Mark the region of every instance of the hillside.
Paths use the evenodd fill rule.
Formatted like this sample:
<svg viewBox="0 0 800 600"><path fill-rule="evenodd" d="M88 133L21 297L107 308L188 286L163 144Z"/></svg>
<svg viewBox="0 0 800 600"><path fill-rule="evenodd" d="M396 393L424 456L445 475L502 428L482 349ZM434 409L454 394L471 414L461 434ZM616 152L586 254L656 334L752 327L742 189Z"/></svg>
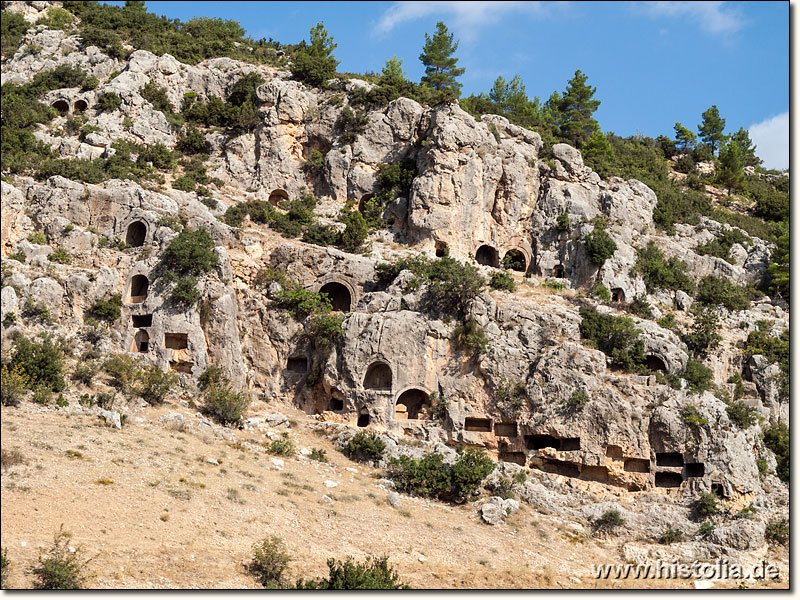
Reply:
<svg viewBox="0 0 800 600"><path fill-rule="evenodd" d="M88 563L86 588L259 588L246 569L254 543L277 534L292 557L283 584L325 576L328 558L387 556L402 581L415 588L705 587L705 580L597 580L591 565L725 560L748 568L765 560L781 570L776 580L745 582L748 587L788 587L788 176L748 166L726 176L727 162L701 149L679 153L674 142L606 136L607 152L586 141L579 151L550 129L469 99L456 100L389 75L340 75L313 46L254 42L223 22L169 24L141 11L77 3L4 2L2 221L2 546L9 560L7 587L32 587L39 551L49 548L62 523ZM738 587L740 581L715 579L712 587Z"/></svg>

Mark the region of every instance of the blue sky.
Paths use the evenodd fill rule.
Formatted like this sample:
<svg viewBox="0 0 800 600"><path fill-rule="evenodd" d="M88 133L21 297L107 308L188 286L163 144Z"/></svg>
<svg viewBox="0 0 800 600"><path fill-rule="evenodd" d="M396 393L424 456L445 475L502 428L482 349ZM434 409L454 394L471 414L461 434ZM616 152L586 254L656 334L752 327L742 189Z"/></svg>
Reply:
<svg viewBox="0 0 800 600"><path fill-rule="evenodd" d="M788 168L789 52L789 2L283 2L177 2L147 1L148 11L183 20L196 16L213 16L237 20L253 38L270 37L288 44L307 38L309 29L321 19L339 46L334 53L341 62L338 70L352 72L379 71L387 59L397 54L410 79L418 80L424 71L418 58L426 32L434 32L436 20L444 21L460 42L456 55L466 71L461 78L464 95L488 91L497 76L521 75L528 94L546 100L554 90L562 91L577 68L587 74L601 104L595 116L603 129L625 136L639 132L651 136L671 134L676 120L695 130L705 109L716 103L730 132L742 127L749 128L767 167Z"/></svg>

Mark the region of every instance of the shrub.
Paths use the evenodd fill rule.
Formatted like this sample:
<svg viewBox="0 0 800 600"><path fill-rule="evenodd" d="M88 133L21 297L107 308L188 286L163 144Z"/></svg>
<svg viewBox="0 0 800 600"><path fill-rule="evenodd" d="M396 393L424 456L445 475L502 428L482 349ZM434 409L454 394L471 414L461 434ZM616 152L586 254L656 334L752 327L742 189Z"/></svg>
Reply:
<svg viewBox="0 0 800 600"><path fill-rule="evenodd" d="M691 356L687 362L685 370L679 375L686 380L691 391L697 394L701 394L712 387L713 383L713 372L699 360Z"/></svg>
<svg viewBox="0 0 800 600"><path fill-rule="evenodd" d="M363 216L360 212L356 211L342 210L338 219L347 226L341 236L341 242L345 250L349 252L356 252L361 249L368 236L368 228L367 223Z"/></svg>
<svg viewBox="0 0 800 600"><path fill-rule="evenodd" d="M564 407L570 411L577 411L582 410L589 400L589 398L585 391L581 390L574 390L569 399L564 402Z"/></svg>
<svg viewBox="0 0 800 600"><path fill-rule="evenodd" d="M437 392L431 395L431 408L430 413L432 419L439 422L443 426L445 425L449 416L449 400Z"/></svg>
<svg viewBox="0 0 800 600"><path fill-rule="evenodd" d="M579 311L582 320L580 326L581 336L589 341L596 347L610 357L613 365L630 371L641 370L646 362L643 343L640 337L640 332L630 318L610 315L602 315L592 308L582 307Z"/></svg>
<svg viewBox="0 0 800 600"><path fill-rule="evenodd" d="M526 388L524 382L513 384L505 379L498 387L495 393L498 408L505 414L516 418L524 404L526 399Z"/></svg>
<svg viewBox="0 0 800 600"><path fill-rule="evenodd" d="M558 216L556 224L558 231L568 231L570 227L570 220L568 212L563 212Z"/></svg>
<svg viewBox="0 0 800 600"><path fill-rule="evenodd" d="M704 492L700 496L695 503L694 510L700 516L705 518L710 517L719 512L718 498L715 494Z"/></svg>
<svg viewBox="0 0 800 600"><path fill-rule="evenodd" d="M50 322L50 313L48 308L43 303L35 301L31 297L27 298L22 311L22 316L26 318L33 319L40 322Z"/></svg>
<svg viewBox="0 0 800 600"><path fill-rule="evenodd" d="M101 408L106 410L110 410L113 406L117 395L113 392L99 392L94 399L94 403Z"/></svg>
<svg viewBox="0 0 800 600"><path fill-rule="evenodd" d="M296 55L290 67L291 75L296 79L314 87L323 87L326 82L336 76L336 65L337 63L333 57L317 56L305 52L301 52Z"/></svg>
<svg viewBox="0 0 800 600"><path fill-rule="evenodd" d="M594 531L611 531L623 526L625 525L625 520L622 516L619 510L613 509L607 510L593 522Z"/></svg>
<svg viewBox="0 0 800 600"><path fill-rule="evenodd" d="M482 449L469 448L467 449L459 448L459 458L451 465L445 464L442 455L434 453L426 453L420 460L405 456L390 459L388 475L394 482L398 491L426 497L431 497L458 504L462 504L474 498L481 481L493 471L495 464Z"/></svg>
<svg viewBox="0 0 800 600"><path fill-rule="evenodd" d="M322 225L316 221L308 226L302 237L303 242L309 243L325 247L337 245L342 242L342 233L336 227L329 225Z"/></svg>
<svg viewBox="0 0 800 600"><path fill-rule="evenodd" d="M682 412L684 423L690 427L699 426L707 425L707 419L699 412L698 408L693 405L686 405Z"/></svg>
<svg viewBox="0 0 800 600"><path fill-rule="evenodd" d="M510 274L503 271L495 271L492 275L489 284L493 289L502 289L513 293L516 289L516 284L514 279Z"/></svg>
<svg viewBox="0 0 800 600"><path fill-rule="evenodd" d="M179 278L176 283L170 294L170 298L175 302L185 307L190 307L197 303L202 296L202 292L197 288L198 278L192 275L184 275Z"/></svg>
<svg viewBox="0 0 800 600"><path fill-rule="evenodd" d="M694 291L694 282L686 271L686 264L675 257L666 258L662 252L652 241L646 247L637 249L637 260L632 270L633 274L640 274L643 278L649 292L659 288L674 290L681 290L690 294Z"/></svg>
<svg viewBox="0 0 800 600"><path fill-rule="evenodd" d="M703 278L700 282L697 289L696 300L709 305L722 305L727 309L731 311L746 310L750 305L750 293L747 288L738 285L724 278L709 275Z"/></svg>
<svg viewBox="0 0 800 600"><path fill-rule="evenodd" d="M184 229L172 240L164 253L162 265L168 270L180 275L200 275L216 268L219 261L217 256L214 252L214 240L207 231L203 229L194 230Z"/></svg>
<svg viewBox="0 0 800 600"><path fill-rule="evenodd" d="M104 371L111 377L109 384L118 389L127 396L131 396L134 391L134 386L139 376L139 362L132 357L126 354L117 354L105 360L102 366Z"/></svg>
<svg viewBox="0 0 800 600"><path fill-rule="evenodd" d="M746 429L757 423L757 414L755 410L745 404L741 401L737 401L729 404L726 408L726 412L730 420L741 429Z"/></svg>
<svg viewBox="0 0 800 600"><path fill-rule="evenodd" d="M789 540L789 522L785 519L784 519L770 521L766 526L765 537L769 543L785 545Z"/></svg>
<svg viewBox="0 0 800 600"><path fill-rule="evenodd" d="M313 448L309 455L309 459L324 463L328 463L327 452L323 449Z"/></svg>
<svg viewBox="0 0 800 600"><path fill-rule="evenodd" d="M674 529L669 524L659 539L659 542L662 544L669 545L673 543L683 541L684 537L682 531Z"/></svg>
<svg viewBox="0 0 800 600"><path fill-rule="evenodd" d="M595 286L591 294L598 299L605 302L610 302L612 299L612 295L609 289L605 285L599 284Z"/></svg>
<svg viewBox="0 0 800 600"><path fill-rule="evenodd" d="M694 320L690 331L686 336L685 340L690 350L697 354L704 356L710 351L717 348L722 338L719 333L719 315L715 308L700 304L695 304L691 310L694 316Z"/></svg>
<svg viewBox="0 0 800 600"><path fill-rule="evenodd" d="M489 345L489 341L484 329L475 320L470 318L454 329L451 338L456 347L469 351L474 358L486 352Z"/></svg>
<svg viewBox="0 0 800 600"><path fill-rule="evenodd" d="M7 552L7 548L2 548L2 554L0 554L0 589L7 589L8 570L10 563Z"/></svg>
<svg viewBox="0 0 800 600"><path fill-rule="evenodd" d="M355 434L348 442L344 449L344 453L353 460L364 460L377 462L381 460L385 449L385 442L374 433L366 433L362 431Z"/></svg>
<svg viewBox="0 0 800 600"><path fill-rule="evenodd" d="M303 168L306 172L315 173L320 173L324 166L325 155L317 149L312 149L310 153L309 159L305 161Z"/></svg>
<svg viewBox="0 0 800 600"><path fill-rule="evenodd" d="M356 141L357 137L365 132L368 119L366 115L361 111L353 111L348 105L341 111L338 123L342 132L340 137L343 144L351 144Z"/></svg>
<svg viewBox="0 0 800 600"><path fill-rule="evenodd" d="M55 537L53 545L46 555L38 557L38 565L31 570L35 577L33 588L41 590L71 590L80 589L85 580L81 572L85 564L80 559L78 551L74 552L70 551L69 544L72 536L62 528Z"/></svg>
<svg viewBox="0 0 800 600"><path fill-rule="evenodd" d="M0 400L3 406L18 406L25 393L28 388L29 380L21 365L17 364L16 366L10 367L7 365L2 365L0 372Z"/></svg>
<svg viewBox="0 0 800 600"><path fill-rule="evenodd" d="M731 263L730 252L732 246L737 243L747 247L749 244L749 237L741 231L737 229L725 230L722 235L704 244L698 245L695 251L700 255L709 255L719 257Z"/></svg>
<svg viewBox="0 0 800 600"><path fill-rule="evenodd" d="M306 335L313 340L317 348L329 347L344 338L344 331L342 326L343 320L342 315L321 313L313 315L306 324Z"/></svg>
<svg viewBox="0 0 800 600"><path fill-rule="evenodd" d="M272 441L267 448L267 451L273 454L281 456L294 456L296 453L296 448L286 432L281 433L281 439Z"/></svg>
<svg viewBox="0 0 800 600"><path fill-rule="evenodd" d="M111 92L103 92L97 99L96 108L103 112L112 112L120 108L122 104L122 99L118 94Z"/></svg>
<svg viewBox="0 0 800 600"><path fill-rule="evenodd" d="M198 386L201 391L215 385L223 384L227 381L224 375L224 371L220 368L212 365L207 368L198 378Z"/></svg>
<svg viewBox="0 0 800 600"><path fill-rule="evenodd" d="M408 585L400 581L397 573L388 563L388 557L369 557L362 563L354 563L352 558L348 558L343 562L332 559L328 560L329 575L327 579L322 579L306 581L301 579L296 582L296 589L314 589L347 590L362 589L366 590L389 589L409 589Z"/></svg>
<svg viewBox="0 0 800 600"><path fill-rule="evenodd" d="M607 233L604 225L598 222L595 226L594 230L588 233L584 238L584 243L588 254L592 262L596 265L600 266L616 252L617 246L613 239Z"/></svg>
<svg viewBox="0 0 800 600"><path fill-rule="evenodd" d="M69 264L71 261L71 257L69 253L65 248L59 248L54 251L47 256L49 261L61 264Z"/></svg>
<svg viewBox="0 0 800 600"><path fill-rule="evenodd" d="M781 480L785 482L789 481L790 450L789 439L789 430L787 425L782 423L777 423L769 426L764 432L763 437L765 446L775 454L777 461L777 466L776 473Z"/></svg>
<svg viewBox="0 0 800 600"><path fill-rule="evenodd" d="M785 328L779 336L773 336L769 334L770 327L768 322L760 320L757 324L757 330L749 334L744 348L745 360L749 360L751 356L758 354L762 355L771 363L778 363L781 370L779 378L780 388L779 401L788 401L789 395L789 352L790 348L789 329Z"/></svg>
<svg viewBox="0 0 800 600"><path fill-rule="evenodd" d="M111 322L115 321L120 317L122 302L120 295L112 295L111 297L96 300L90 308L89 311L94 317Z"/></svg>
<svg viewBox="0 0 800 600"><path fill-rule="evenodd" d="M187 126L181 133L177 142L177 149L186 154L204 154L208 153L210 146L206 140L202 132L193 126Z"/></svg>
<svg viewBox="0 0 800 600"><path fill-rule="evenodd" d="M247 568L248 572L265 588L280 588L283 582L283 574L288 565L290 558L283 541L278 536L271 536L252 546L253 557Z"/></svg>
<svg viewBox="0 0 800 600"><path fill-rule="evenodd" d="M3 10L2 19L2 35L0 38L2 41L2 56L4 57L15 52L19 47L22 38L26 32L32 25L27 22L21 14Z"/></svg>
<svg viewBox="0 0 800 600"><path fill-rule="evenodd" d="M499 476L492 490L492 494L500 497L504 499L514 499L516 496L513 490L514 481L504 476Z"/></svg>
<svg viewBox="0 0 800 600"><path fill-rule="evenodd" d="M84 81L82 88L83 91L90 91L96 89L99 85L99 80L94 76L88 76Z"/></svg>
<svg viewBox="0 0 800 600"><path fill-rule="evenodd" d="M711 534L716 528L714 524L709 521L704 521L699 527L696 535L701 538L705 538Z"/></svg>
<svg viewBox="0 0 800 600"><path fill-rule="evenodd" d="M292 284L289 288L280 290L275 296L275 305L287 311L297 320L301 320L314 313L330 313L332 310L332 306L326 295L306 289L297 284Z"/></svg>
<svg viewBox="0 0 800 600"><path fill-rule="evenodd" d="M651 320L655 317L652 308L645 295L637 295L631 302L628 307L628 311L638 317Z"/></svg>
<svg viewBox="0 0 800 600"><path fill-rule="evenodd" d="M47 338L40 343L33 342L24 337L19 337L14 343L14 352L10 365L12 373L18 369L27 379L29 387L37 387L42 386L54 392L61 392L66 385L62 376L63 367L62 354L58 347Z"/></svg>
<svg viewBox="0 0 800 600"><path fill-rule="evenodd" d="M203 392L203 411L222 425L237 425L242 422L244 412L249 405L250 399L246 392L236 392L226 380L209 385Z"/></svg>
<svg viewBox="0 0 800 600"><path fill-rule="evenodd" d="M34 244L43 245L47 244L47 239L44 233L38 231L33 233L28 236L28 241Z"/></svg>
<svg viewBox="0 0 800 600"><path fill-rule="evenodd" d="M136 394L138 395L150 405L157 405L163 403L166 398L177 384L179 380L177 375L173 373L163 372L157 365L151 364L140 371L135 389Z"/></svg>

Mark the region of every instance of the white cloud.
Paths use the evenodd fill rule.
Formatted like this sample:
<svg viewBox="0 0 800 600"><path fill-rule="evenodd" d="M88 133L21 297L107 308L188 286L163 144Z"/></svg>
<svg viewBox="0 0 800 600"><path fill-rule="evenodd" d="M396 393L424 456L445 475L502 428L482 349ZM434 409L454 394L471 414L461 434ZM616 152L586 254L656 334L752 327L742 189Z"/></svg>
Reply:
<svg viewBox="0 0 800 600"><path fill-rule="evenodd" d="M373 34L386 34L402 23L436 15L452 19L454 28L459 30L460 35L468 39L477 37L480 28L498 23L505 15L512 13L539 13L542 9L541 2L501 1L405 1L394 3L384 14L373 30Z"/></svg>
<svg viewBox="0 0 800 600"><path fill-rule="evenodd" d="M732 8L731 3L719 1L654 1L650 2L637 3L637 7L642 9L653 18L681 18L691 22L708 32L714 34L727 34L734 33L744 27L745 21L738 6Z"/></svg>
<svg viewBox="0 0 800 600"><path fill-rule="evenodd" d="M785 169L789 167L789 113L788 111L750 126L749 131L750 138L756 146L756 155L763 160L763 167L770 169Z"/></svg>

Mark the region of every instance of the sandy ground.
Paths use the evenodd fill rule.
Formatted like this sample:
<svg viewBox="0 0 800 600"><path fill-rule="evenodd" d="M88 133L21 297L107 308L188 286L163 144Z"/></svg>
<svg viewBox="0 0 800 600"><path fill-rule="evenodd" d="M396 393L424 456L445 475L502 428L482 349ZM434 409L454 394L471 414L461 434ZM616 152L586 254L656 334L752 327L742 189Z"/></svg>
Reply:
<svg viewBox="0 0 800 600"><path fill-rule="evenodd" d="M326 559L386 554L404 581L415 588L542 588L643 587L640 581L596 581L591 572L592 563L620 563L619 540L591 538L580 525L539 513L526 504L500 527L483 524L473 506L454 506L403 496L399 509L389 506L386 491L378 486L379 472L343 457L326 438L308 429L311 418L290 408L260 405L262 415L278 408L297 422L288 430L297 447L325 449L330 463L324 464L302 457L284 458L283 470L277 470L266 450L245 448L242 443L265 441L259 431L234 431L236 441L205 440L193 433L169 431L156 421L161 414L176 410L192 416L191 410L174 405L139 410L121 431L111 429L96 417L51 409L34 413L29 406L2 409L2 449L21 453L24 463L2 468L2 542L10 560L9 587L30 587L33 580L29 572L43 549L49 548L60 525L73 534L72 544L89 560L87 588L258 588L244 568L254 543L274 534L284 539L290 553L289 580L327 575ZM647 581L646 587L695 587L691 581ZM770 561L787 561L785 548L779 556L769 554ZM784 579L769 586L786 587L788 569L782 569ZM325 480L337 482L337 487L325 487Z"/></svg>

